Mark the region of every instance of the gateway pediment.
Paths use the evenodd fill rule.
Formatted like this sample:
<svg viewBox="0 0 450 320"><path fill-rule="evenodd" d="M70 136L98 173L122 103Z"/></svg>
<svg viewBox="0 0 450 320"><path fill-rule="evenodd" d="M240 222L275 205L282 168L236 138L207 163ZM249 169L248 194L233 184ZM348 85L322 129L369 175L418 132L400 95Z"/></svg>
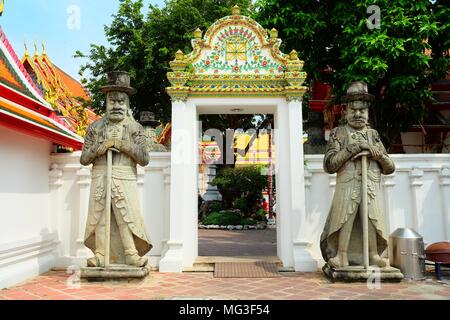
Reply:
<svg viewBox="0 0 450 320"><path fill-rule="evenodd" d="M194 38L192 42L193 51L187 55L178 50L175 60L170 62L172 71L167 74L172 86L166 89L173 98L182 98L188 95L200 96L207 95L259 95L283 96L297 92L301 97L307 88L302 86L307 74L303 70L303 63L294 50L289 54L285 54L280 51L281 39L278 38L278 32L274 29L268 32L254 20L240 14L239 8L235 6L232 15L219 19L203 34L198 28L194 33Z"/></svg>

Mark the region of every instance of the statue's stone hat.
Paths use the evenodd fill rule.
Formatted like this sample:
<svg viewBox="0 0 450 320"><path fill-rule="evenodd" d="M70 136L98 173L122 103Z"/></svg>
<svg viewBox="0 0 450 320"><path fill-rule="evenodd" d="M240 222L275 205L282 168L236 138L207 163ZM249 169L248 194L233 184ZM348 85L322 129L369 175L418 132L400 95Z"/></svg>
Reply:
<svg viewBox="0 0 450 320"><path fill-rule="evenodd" d="M147 111L141 111L140 116L140 120L139 122L144 126L156 127L162 124L160 122L155 119L155 115L153 112Z"/></svg>
<svg viewBox="0 0 450 320"><path fill-rule="evenodd" d="M108 78L108 84L105 86L101 87L101 91L104 93L113 92L111 91L118 92L123 92L129 94L127 95L132 95L136 93L136 89L132 88L130 85L130 76L128 72L122 71L112 71L107 74Z"/></svg>
<svg viewBox="0 0 450 320"><path fill-rule="evenodd" d="M376 99L375 98L374 96L368 93L368 87L366 83L358 81L356 81L351 84L348 89L346 95L342 97L341 101L344 103L347 103L355 101L363 101L372 102Z"/></svg>

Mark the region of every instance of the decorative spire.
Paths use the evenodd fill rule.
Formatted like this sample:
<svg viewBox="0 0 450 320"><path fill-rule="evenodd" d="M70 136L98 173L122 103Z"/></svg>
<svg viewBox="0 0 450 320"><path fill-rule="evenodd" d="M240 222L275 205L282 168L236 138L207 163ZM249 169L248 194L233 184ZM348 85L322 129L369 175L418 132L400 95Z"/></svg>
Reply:
<svg viewBox="0 0 450 320"><path fill-rule="evenodd" d="M271 39L275 39L278 38L278 31L274 28L273 27L270 31L270 37Z"/></svg>
<svg viewBox="0 0 450 320"><path fill-rule="evenodd" d="M241 10L239 6L237 5L235 5L232 9L232 15L239 15L241 14Z"/></svg>
<svg viewBox="0 0 450 320"><path fill-rule="evenodd" d="M43 50L42 55L46 55L46 51L44 41L42 38L42 48Z"/></svg>
<svg viewBox="0 0 450 320"><path fill-rule="evenodd" d="M201 39L202 37L202 31L198 28L194 31L194 35L195 39Z"/></svg>
<svg viewBox="0 0 450 320"><path fill-rule="evenodd" d="M29 52L27 46L26 36L25 34L24 41L25 55L27 57L29 57Z"/></svg>
<svg viewBox="0 0 450 320"><path fill-rule="evenodd" d="M39 54L38 53L37 42L35 37L34 42L34 50L35 50L34 55L36 58Z"/></svg>
<svg viewBox="0 0 450 320"><path fill-rule="evenodd" d="M180 61L184 60L184 53L180 50L178 50L175 55L175 57L176 61Z"/></svg>
<svg viewBox="0 0 450 320"><path fill-rule="evenodd" d="M298 60L298 54L296 50L292 50L289 55L290 60Z"/></svg>
<svg viewBox="0 0 450 320"><path fill-rule="evenodd" d="M181 50L178 50L175 54L175 60L174 60L170 62L169 63L173 71L180 72L184 72L188 64L188 60L187 62L186 57L184 54Z"/></svg>

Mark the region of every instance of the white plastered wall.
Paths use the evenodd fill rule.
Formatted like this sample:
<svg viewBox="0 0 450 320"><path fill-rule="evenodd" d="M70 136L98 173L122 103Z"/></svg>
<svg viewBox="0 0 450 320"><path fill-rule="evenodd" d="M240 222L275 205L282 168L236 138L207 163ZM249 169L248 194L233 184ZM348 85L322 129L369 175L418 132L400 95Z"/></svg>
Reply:
<svg viewBox="0 0 450 320"><path fill-rule="evenodd" d="M4 127L0 127L0 215L1 219L0 226L0 289L47 271L54 265L54 250L57 239L56 231L51 225L50 199L48 170L49 166L49 160L52 144L46 140L32 137Z"/></svg>

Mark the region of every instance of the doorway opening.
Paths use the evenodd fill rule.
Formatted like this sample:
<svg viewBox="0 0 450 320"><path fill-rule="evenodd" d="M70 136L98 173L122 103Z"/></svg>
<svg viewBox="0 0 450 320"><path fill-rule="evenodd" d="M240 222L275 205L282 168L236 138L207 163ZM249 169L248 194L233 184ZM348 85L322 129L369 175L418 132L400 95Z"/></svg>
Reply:
<svg viewBox="0 0 450 320"><path fill-rule="evenodd" d="M243 109L235 107L229 114L200 114L199 119L199 155L198 178L198 255L200 260L231 261L236 260L266 260L277 261L277 231L275 171L274 115L269 113L263 114L243 113Z"/></svg>

